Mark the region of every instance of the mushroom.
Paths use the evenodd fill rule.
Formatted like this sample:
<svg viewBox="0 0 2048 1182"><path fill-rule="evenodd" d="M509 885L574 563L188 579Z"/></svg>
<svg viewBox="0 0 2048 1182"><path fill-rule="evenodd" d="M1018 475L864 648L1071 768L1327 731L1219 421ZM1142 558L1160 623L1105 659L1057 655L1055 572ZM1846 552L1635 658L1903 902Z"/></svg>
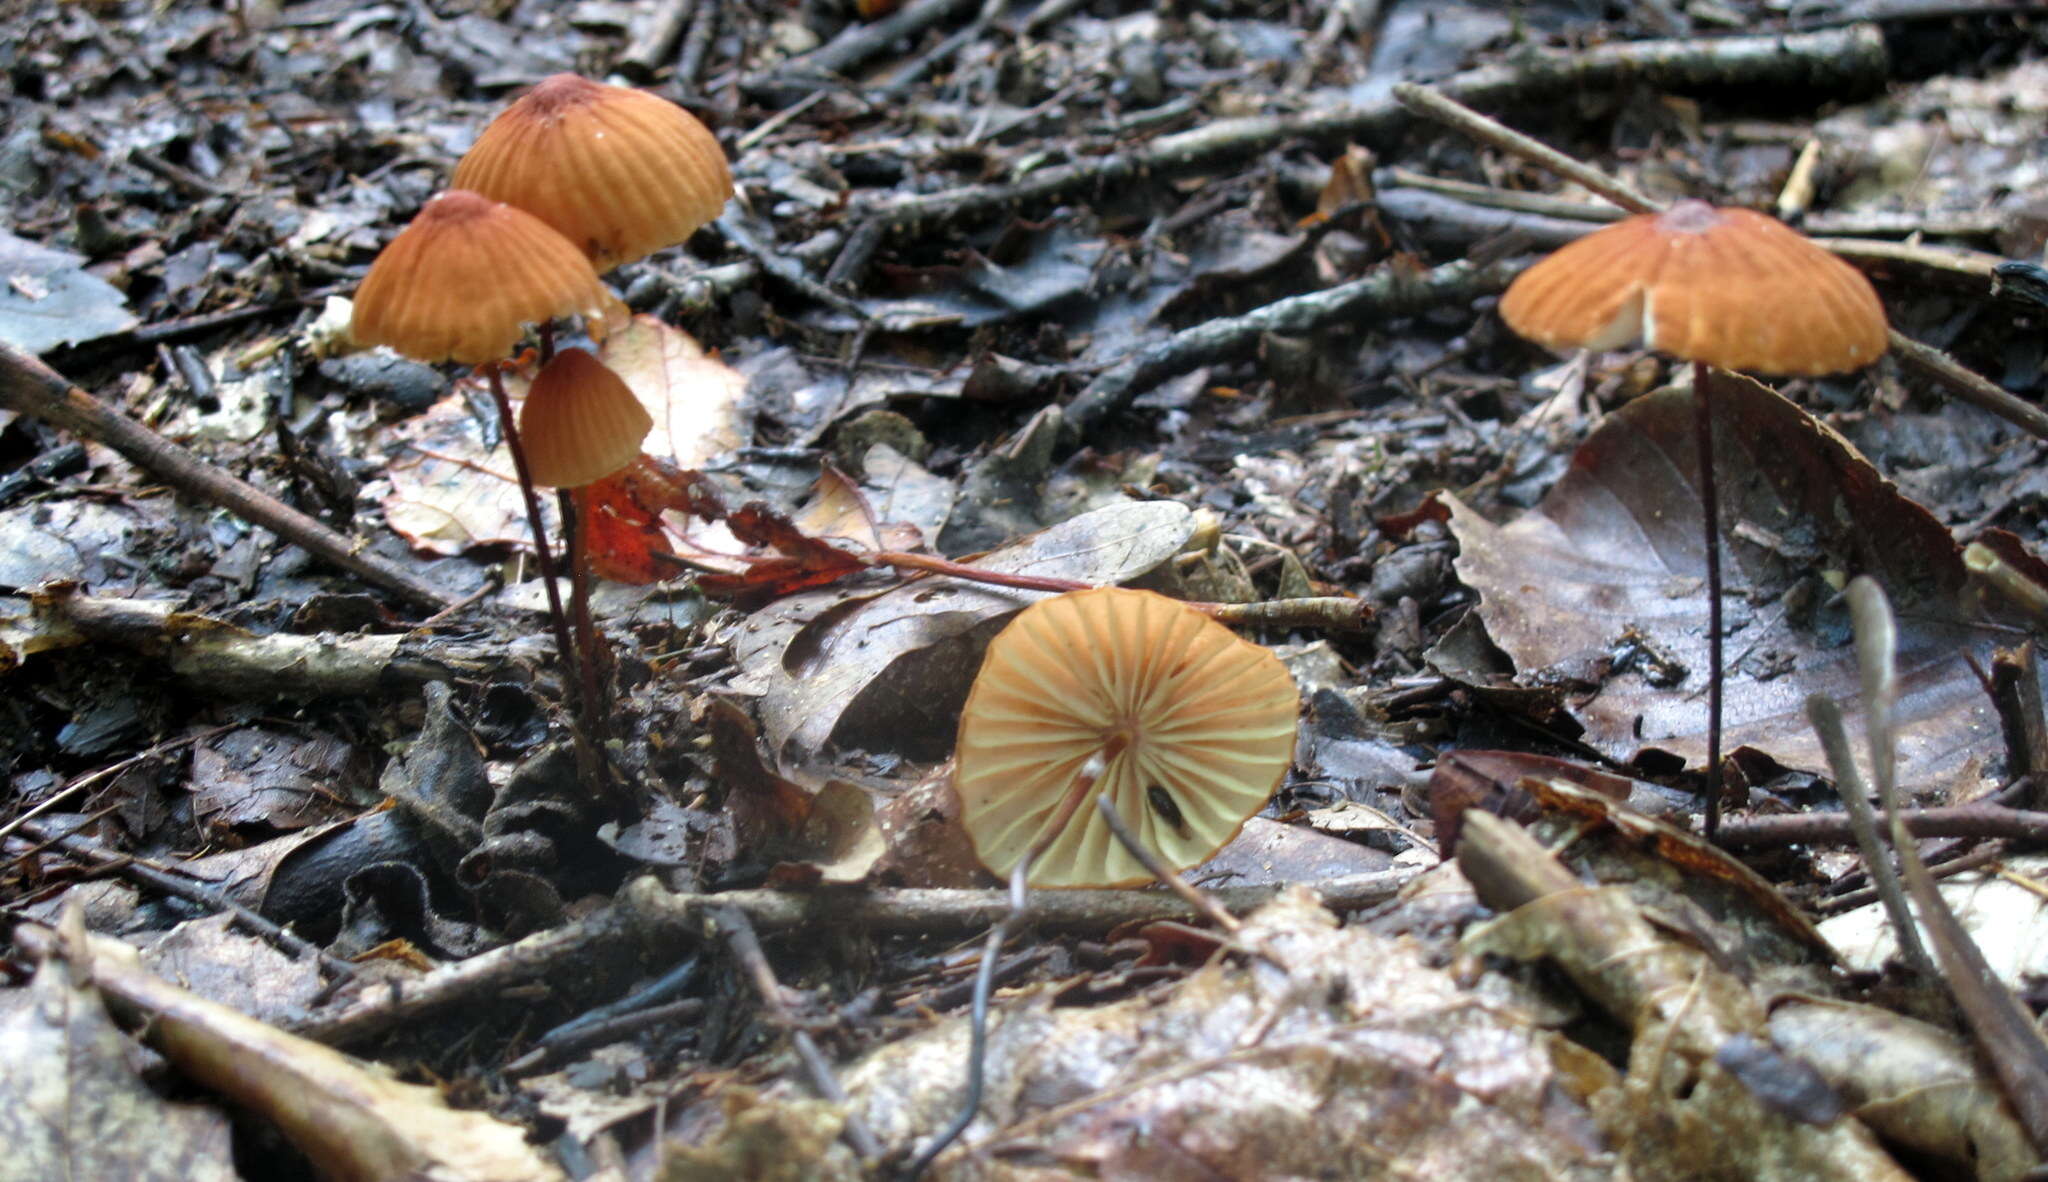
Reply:
<svg viewBox="0 0 2048 1182"><path fill-rule="evenodd" d="M1179 602L1151 592L1108 587L1055 595L1026 608L992 640L960 720L954 777L966 829L982 864L1004 878L1030 854L1029 883L1039 887L1124 886L1147 880L1143 865L1123 848L1084 796L1105 792L1131 830L1179 870L1199 864L1228 842L1271 795L1291 762L1298 700L1291 676L1274 655ZM1100 777L1085 776L1082 768L1099 757Z"/></svg>
<svg viewBox="0 0 2048 1182"><path fill-rule="evenodd" d="M350 334L363 345L386 345L407 356L429 362L452 360L475 366L507 357L526 326L573 314L599 319L616 304L583 254L545 223L515 207L466 191L454 188L430 198L413 221L382 250L355 295Z"/></svg>
<svg viewBox="0 0 2048 1182"><path fill-rule="evenodd" d="M1549 347L1608 349L1640 343L1694 364L1697 450L1704 524L1708 603L1708 794L1705 827L1710 840L1718 827L1721 800L1722 637L1719 508L1713 461L1710 367L1809 376L1854 370L1875 360L1887 348L1888 332L1882 304L1867 279L1852 266L1767 215L1687 199L1660 213L1636 215L1587 235L1532 266L1512 283L1499 304L1502 317L1516 333Z"/></svg>
<svg viewBox="0 0 2048 1182"><path fill-rule="evenodd" d="M519 483L558 650L565 662L573 652L589 662L589 645L573 645L528 459L498 365L511 352L527 324L547 325L555 316L577 314L598 323L620 305L601 283L586 256L540 219L509 205L457 187L434 196L378 256L354 297L350 334L363 345L386 345L407 356L430 362L450 360L483 367ZM599 717L594 705L583 700L593 679L584 675L577 708L589 718Z"/></svg>
<svg viewBox="0 0 2048 1182"><path fill-rule="evenodd" d="M681 107L646 92L598 83L566 72L545 79L495 118L458 164L453 183L528 210L586 252L600 272L679 242L716 217L735 191L725 154L710 130Z"/></svg>
<svg viewBox="0 0 2048 1182"><path fill-rule="evenodd" d="M1886 318L1876 293L1860 271L1769 216L1744 209L1721 209L1690 199L1662 213L1633 216L1590 234L1558 250L1519 276L1500 301L1501 316L1518 334L1551 348L1614 349L1639 342L1677 358L1727 369L1791 375L1819 375L1856 369L1873 361L1887 348Z"/></svg>
<svg viewBox="0 0 2048 1182"><path fill-rule="evenodd" d="M652 417L624 381L587 350L573 348L563 350L544 366L531 385L520 412L519 433L523 437L532 478L537 485L564 488L578 488L611 475L633 461L653 424Z"/></svg>

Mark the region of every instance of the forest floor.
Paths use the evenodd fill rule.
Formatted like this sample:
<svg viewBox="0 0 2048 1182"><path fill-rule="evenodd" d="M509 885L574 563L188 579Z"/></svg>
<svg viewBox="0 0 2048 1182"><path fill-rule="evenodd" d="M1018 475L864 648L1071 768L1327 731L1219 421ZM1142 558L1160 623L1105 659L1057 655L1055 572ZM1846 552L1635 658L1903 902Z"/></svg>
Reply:
<svg viewBox="0 0 2048 1182"><path fill-rule="evenodd" d="M2048 273L1996 267L2048 258L2048 8L2016 3L1105 2L743 0L0 4L0 770L8 981L0 993L0 1119L23 1176L368 1177L944 1177L2018 1177L2040 1159L2048 1084L1971 1049L2001 980L2029 1019L2048 997L2043 725L2034 652L2048 531ZM738 197L690 241L605 276L635 316L601 345L656 421L645 451L700 482L650 529L588 536L607 660L594 712L557 652L512 465L480 377L351 345L346 301L507 100L565 70L649 89L700 116L730 156ZM1288 668L1302 700L1293 764L1268 804L1175 895L1162 887L1038 892L1002 931L985 1048L969 1022L986 937L1010 903L967 839L947 763L984 648L1040 592L916 570L887 554L1210 602ZM1899 352L1837 376L1710 380L1727 573L1723 819L1706 842L1708 613L1692 367L1647 349L1553 354L1508 330L1497 297L1534 260L1625 212L1511 149L1418 114L1399 83L1421 83L1590 165L1659 206L1688 198L1776 213L1868 275L1897 333L1948 355L1947 374ZM1894 747L1899 791L1985 971L1896 944L1809 716L1817 694ZM1871 575L1896 612L1896 691L1873 682L1844 585ZM970 1124L944 1142L974 1073L986 1078Z"/></svg>

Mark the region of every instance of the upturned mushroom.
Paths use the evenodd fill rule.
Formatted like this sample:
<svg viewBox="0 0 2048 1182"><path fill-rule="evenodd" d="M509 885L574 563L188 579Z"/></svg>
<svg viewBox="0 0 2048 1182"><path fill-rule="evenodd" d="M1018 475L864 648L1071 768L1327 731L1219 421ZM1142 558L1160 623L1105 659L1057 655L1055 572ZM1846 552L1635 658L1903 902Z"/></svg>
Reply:
<svg viewBox="0 0 2048 1182"><path fill-rule="evenodd" d="M499 114L458 164L453 183L517 206L540 218L587 253L600 272L683 240L717 216L734 192L728 161L713 134L683 108L646 92L598 83L566 72L545 79Z"/></svg>
<svg viewBox="0 0 2048 1182"><path fill-rule="evenodd" d="M981 862L1002 877L1031 855L1028 882L1037 887L1126 886L1148 879L1144 866L1124 849L1086 797L1106 792L1128 827L1177 869L1198 865L1228 842L1273 793L1292 760L1298 697L1290 674L1273 654L1183 604L1150 592L1109 587L1056 595L1026 608L992 640L960 721L954 778L964 823ZM1101 759L1099 778L1082 774L1091 759Z"/></svg>
<svg viewBox="0 0 2048 1182"><path fill-rule="evenodd" d="M1707 833L1715 833L1720 813L1723 655L1719 509L1713 459L1710 367L1803 376L1844 372L1867 365L1886 351L1888 336L1884 308L1868 280L1852 266L1767 215L1687 200L1660 213L1635 215L1578 239L1528 269L1511 285L1499 304L1502 318L1518 334L1552 348L1615 349L1638 343L1694 364L1695 431L1704 522L1709 625Z"/></svg>

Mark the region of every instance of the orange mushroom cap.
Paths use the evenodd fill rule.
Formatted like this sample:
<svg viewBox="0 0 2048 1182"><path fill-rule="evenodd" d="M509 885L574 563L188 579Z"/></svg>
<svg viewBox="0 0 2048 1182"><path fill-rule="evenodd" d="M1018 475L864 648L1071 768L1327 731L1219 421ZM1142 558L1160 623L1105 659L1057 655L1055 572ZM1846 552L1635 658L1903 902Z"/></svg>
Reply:
<svg viewBox="0 0 2048 1182"><path fill-rule="evenodd" d="M717 216L734 191L727 159L713 134L689 112L650 93L602 84L566 72L544 80L496 117L458 164L453 183L528 210L585 251L600 271L680 242Z"/></svg>
<svg viewBox="0 0 2048 1182"><path fill-rule="evenodd" d="M1728 369L1811 376L1855 369L1875 360L1888 347L1885 313L1875 291L1860 271L1771 217L1744 209L1720 209L1698 201L1682 201L1662 213L1633 216L1567 244L1517 277L1500 302L1501 316L1516 333L1551 348L1617 348L1638 342L1672 356Z"/></svg>
<svg viewBox="0 0 2048 1182"><path fill-rule="evenodd" d="M430 199L415 218L377 257L355 296L350 334L363 345L386 345L407 356L432 363L449 359L475 365L505 357L522 335L522 326L572 314L601 318L614 303L585 257L546 224L515 208L463 190L448 190Z"/></svg>
<svg viewBox="0 0 2048 1182"><path fill-rule="evenodd" d="M979 858L992 872L1005 877L1055 822L1061 827L1030 870L1030 883L1042 887L1122 886L1145 881L1150 875L1118 842L1094 807L1092 797L1106 792L1133 833L1178 869L1200 864L1229 841L1270 796L1291 763L1299 702L1291 676L1274 655L1181 603L1150 592L1109 587L1056 595L1026 608L992 641L961 718L954 774L964 823ZM1086 800L1066 810L1084 764L1099 755L1106 766Z"/></svg>
<svg viewBox="0 0 2048 1182"><path fill-rule="evenodd" d="M581 487L611 475L633 461L654 424L650 414L624 381L592 354L579 348L560 351L536 376L522 405L518 427L534 484L568 488Z"/></svg>

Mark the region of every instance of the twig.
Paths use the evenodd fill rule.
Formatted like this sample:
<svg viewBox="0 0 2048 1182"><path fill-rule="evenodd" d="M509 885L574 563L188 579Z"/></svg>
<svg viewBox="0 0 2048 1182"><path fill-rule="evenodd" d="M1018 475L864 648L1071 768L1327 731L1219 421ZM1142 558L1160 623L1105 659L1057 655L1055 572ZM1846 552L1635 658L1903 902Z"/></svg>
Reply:
<svg viewBox="0 0 2048 1182"><path fill-rule="evenodd" d="M174 602L83 595L74 589L56 589L35 595L31 605L54 642L72 638L105 644L117 644L163 661L169 672L224 695L295 698L363 696L463 676L523 676L501 645L451 643L420 634L346 635L250 634L209 616L178 611Z"/></svg>
<svg viewBox="0 0 2048 1182"><path fill-rule="evenodd" d="M1392 87L1395 98L1410 111L1435 119L1471 137L1531 161L1633 213L1655 212L1661 205L1620 181L1534 139L1448 99L1429 87L1403 82Z"/></svg>
<svg viewBox="0 0 2048 1182"><path fill-rule="evenodd" d="M868 312L852 299L826 286L811 276L801 263L761 242L734 212L728 211L717 219L715 227L732 247L750 258L767 274L790 286L805 296L854 318L859 323L866 326L872 319Z"/></svg>
<svg viewBox="0 0 2048 1182"><path fill-rule="evenodd" d="M644 16L632 40L615 61L614 69L639 81L645 81L655 75L661 66L667 62L679 43L697 5L697 0L661 0Z"/></svg>
<svg viewBox="0 0 2048 1182"><path fill-rule="evenodd" d="M869 24L852 24L826 45L778 65L773 71L740 80L742 91L780 106L796 100L822 83L833 84L841 74L888 50L891 46L949 18L977 0L916 0L886 18Z"/></svg>
<svg viewBox="0 0 2048 1182"><path fill-rule="evenodd" d="M700 75L721 15L721 0L699 0L694 12L676 64L675 83L686 93L695 90L697 79Z"/></svg>
<svg viewBox="0 0 2048 1182"><path fill-rule="evenodd" d="M1960 364L1940 350L1907 337L1895 330L1889 330L1889 347L1901 360L1934 380L1953 395L2009 422L2038 438L2048 439L2048 411L2018 398Z"/></svg>
<svg viewBox="0 0 2048 1182"><path fill-rule="evenodd" d="M231 723L208 728L198 732L159 742L136 754L81 776L22 814L0 826L0 840L12 834L16 829L49 811L65 800L144 761L155 758L181 747L215 737L237 728L238 724Z"/></svg>
<svg viewBox="0 0 2048 1182"><path fill-rule="evenodd" d="M794 1020L786 999L750 921L739 909L713 906L704 917L724 935L727 944L777 1024L787 1032L818 1096L844 1109L842 1136L863 1160L871 1163L881 1156L881 1147L864 1120L850 1108L848 1097L816 1043Z"/></svg>
<svg viewBox="0 0 2048 1182"><path fill-rule="evenodd" d="M929 72L951 59L974 41L981 37L1007 6L1007 0L984 0L981 9L969 24L949 35L936 47L903 67L877 89L876 94L883 99L898 99L904 96Z"/></svg>
<svg viewBox="0 0 2048 1182"><path fill-rule="evenodd" d="M402 597L414 606L436 611L451 605L455 599L392 563L364 550L361 542L346 537L266 493L210 465L192 453L110 409L35 359L9 345L0 344L0 406L104 444L185 494L227 510L316 555Z"/></svg>
<svg viewBox="0 0 2048 1182"><path fill-rule="evenodd" d="M232 915L235 924L292 957L313 959L325 976L338 979L354 978L355 966L332 955L229 898L224 892L175 872L110 849L82 835L47 829L39 822L22 824L21 831L34 840L56 847L74 858L94 860L87 864L97 872L117 874L160 893Z"/></svg>
<svg viewBox="0 0 2048 1182"><path fill-rule="evenodd" d="M1412 314L1442 304L1500 290L1528 263L1524 259L1481 265L1456 260L1413 276L1390 264L1363 278L1322 291L1284 298L1236 317L1212 320L1181 331L1124 359L1097 376L1064 411L1075 430L1086 433L1126 406L1137 394L1164 380L1202 366L1250 354L1266 334L1300 335L1344 323L1357 323Z"/></svg>
<svg viewBox="0 0 2048 1182"><path fill-rule="evenodd" d="M1917 837L2009 838L2036 843L2048 842L2048 813L1974 802L1966 805L1909 809L1903 819L1909 832ZM1822 813L1806 812L1724 821L1719 844L1726 848L1759 848L1852 842L1857 839L1849 813ZM1876 824L1889 820L1884 814L1873 814Z"/></svg>
<svg viewBox="0 0 2048 1182"><path fill-rule="evenodd" d="M2048 715L2044 715L2043 696L2034 643L2030 640L2011 650L2001 649L1995 652L1988 688L1998 714L2007 751L2007 775L2020 774L2000 795L2021 808L2039 804L2048 788Z"/></svg>
<svg viewBox="0 0 2048 1182"><path fill-rule="evenodd" d="M308 1021L297 1032L335 1046L355 1044L449 1008L555 973L614 948L657 949L699 934L698 917L706 906L730 906L743 911L758 930L852 926L882 933L936 935L981 930L1001 919L1011 905L1004 890L886 889L751 890L699 895L671 893L648 876L622 887L614 904L588 917L435 970L400 991L376 993L340 1013ZM1197 913L1169 894L1126 890L1067 890L1032 895L1027 921L1047 930L1103 932L1127 923L1152 919L1194 919ZM1419 871L1403 870L1353 875L1312 884L1327 907L1337 911L1356 910L1389 900ZM1282 888L1276 885L1219 888L1210 892L1226 909L1242 913L1268 900Z"/></svg>
<svg viewBox="0 0 2048 1182"><path fill-rule="evenodd" d="M1789 82L1849 89L1881 87L1888 69L1882 34L1873 26L1863 26L1805 34L1628 42L1570 50L1541 50L1444 79L1435 89L1467 103L1494 107L1631 84L1672 91L1708 85L1761 86ZM1327 90L1306 95L1307 110L1297 115L1221 119L1136 146L1038 170L1008 182L966 186L931 194L901 195L861 204L900 233L916 232L939 222L1009 213L1020 204L1050 202L1083 190L1202 172L1300 138L1326 144L1353 141L1386 149L1411 118L1398 101L1390 97L1354 106L1345 91Z"/></svg>
<svg viewBox="0 0 2048 1182"><path fill-rule="evenodd" d="M504 1072L511 1077L529 1076L563 1062L582 1051L616 1042L653 1026L679 1026L700 1016L707 1006L703 998L686 998L677 1001L610 1015L601 1019L561 1028L546 1035L527 1053L505 1065Z"/></svg>

